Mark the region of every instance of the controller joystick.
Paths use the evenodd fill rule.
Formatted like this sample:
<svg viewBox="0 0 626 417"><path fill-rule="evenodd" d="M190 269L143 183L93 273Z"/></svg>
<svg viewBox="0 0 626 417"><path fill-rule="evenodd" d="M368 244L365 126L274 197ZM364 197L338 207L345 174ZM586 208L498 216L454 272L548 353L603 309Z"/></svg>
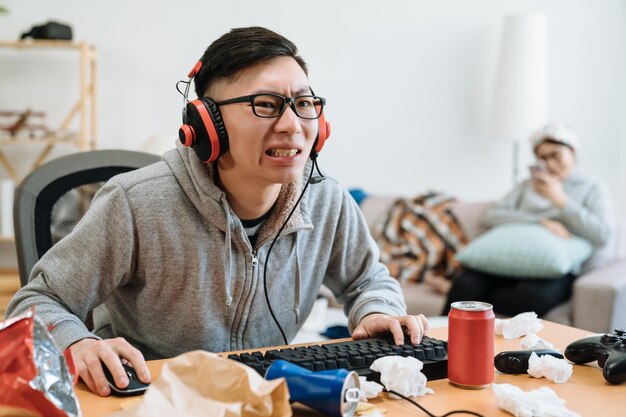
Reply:
<svg viewBox="0 0 626 417"><path fill-rule="evenodd" d="M580 364L597 361L599 366L603 369L603 374L606 381L612 384L620 384L626 381L626 332L620 329L616 329L611 333L593 336L581 339L570 344L565 351L565 357L573 363Z"/></svg>
<svg viewBox="0 0 626 417"><path fill-rule="evenodd" d="M601 336L601 342L604 343L608 344L613 343L613 344L619 341L620 341L620 337L616 334L608 334L608 333Z"/></svg>

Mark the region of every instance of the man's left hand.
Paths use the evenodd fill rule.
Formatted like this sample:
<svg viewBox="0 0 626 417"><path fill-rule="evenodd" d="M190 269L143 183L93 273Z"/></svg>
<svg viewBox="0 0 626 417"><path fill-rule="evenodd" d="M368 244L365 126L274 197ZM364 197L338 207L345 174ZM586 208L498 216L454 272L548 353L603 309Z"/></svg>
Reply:
<svg viewBox="0 0 626 417"><path fill-rule="evenodd" d="M353 340L370 338L389 333L393 335L395 343L398 345L404 344L404 327L410 336L411 343L415 345L419 343L428 330L428 321L424 315L389 316L384 314L374 313L363 318L352 334Z"/></svg>
<svg viewBox="0 0 626 417"><path fill-rule="evenodd" d="M556 176L547 173L539 172L534 175L532 182L533 187L536 192L551 201L557 208L563 208L567 202L567 195L564 191L562 181Z"/></svg>

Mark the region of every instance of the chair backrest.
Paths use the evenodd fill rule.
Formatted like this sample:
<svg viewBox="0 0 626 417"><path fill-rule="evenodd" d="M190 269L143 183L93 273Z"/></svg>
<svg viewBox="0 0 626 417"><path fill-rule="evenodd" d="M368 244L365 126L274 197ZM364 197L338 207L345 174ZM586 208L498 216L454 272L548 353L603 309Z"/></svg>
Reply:
<svg viewBox="0 0 626 417"><path fill-rule="evenodd" d="M137 169L159 161L160 157L149 153L121 150L98 150L71 154L53 160L38 167L25 178L16 189L14 204L14 225L20 282L23 287L28 281L31 270L37 261L56 243L71 232L87 210L95 194L106 181L115 175Z"/></svg>

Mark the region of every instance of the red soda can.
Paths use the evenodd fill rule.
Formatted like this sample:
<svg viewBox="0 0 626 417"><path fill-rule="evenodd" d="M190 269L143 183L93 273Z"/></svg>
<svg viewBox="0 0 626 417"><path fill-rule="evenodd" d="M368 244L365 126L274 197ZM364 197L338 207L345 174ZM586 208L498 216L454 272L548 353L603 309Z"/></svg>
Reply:
<svg viewBox="0 0 626 417"><path fill-rule="evenodd" d="M488 387L494 381L494 331L495 317L492 305L488 303L475 301L453 302L448 317L448 378L451 383L462 388L478 389Z"/></svg>

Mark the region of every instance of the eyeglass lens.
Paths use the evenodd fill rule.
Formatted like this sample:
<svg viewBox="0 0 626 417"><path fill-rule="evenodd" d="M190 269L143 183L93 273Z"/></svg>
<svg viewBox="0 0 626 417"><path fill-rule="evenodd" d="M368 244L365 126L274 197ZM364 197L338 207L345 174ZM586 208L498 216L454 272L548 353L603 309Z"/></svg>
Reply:
<svg viewBox="0 0 626 417"><path fill-rule="evenodd" d="M299 117L307 119L315 119L319 117L322 112L323 104L320 98L313 96L301 96L291 99L276 95L257 95L253 101L253 110L255 114L260 117L276 117L281 115L285 109L287 101L293 102L292 108Z"/></svg>
<svg viewBox="0 0 626 417"><path fill-rule="evenodd" d="M551 159L558 160L560 160L562 151L561 150L557 150L543 155L537 155L537 159L544 161L547 161Z"/></svg>

